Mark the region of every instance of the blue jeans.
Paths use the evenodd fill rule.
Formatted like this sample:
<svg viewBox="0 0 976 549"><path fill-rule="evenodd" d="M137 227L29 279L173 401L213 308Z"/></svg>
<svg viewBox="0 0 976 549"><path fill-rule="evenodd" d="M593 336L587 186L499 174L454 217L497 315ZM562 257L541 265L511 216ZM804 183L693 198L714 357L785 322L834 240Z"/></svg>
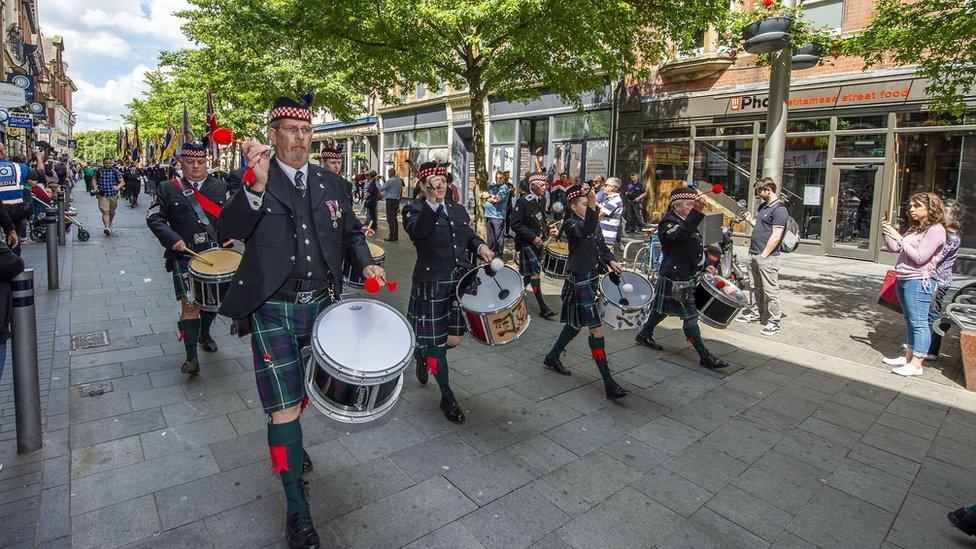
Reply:
<svg viewBox="0 0 976 549"><path fill-rule="evenodd" d="M902 307L906 322L906 344L912 348L914 356L921 356L928 353L931 341L931 337L928 319L935 286L935 280L929 280L929 288L923 288L923 281L918 279L898 280L896 284L897 297Z"/></svg>

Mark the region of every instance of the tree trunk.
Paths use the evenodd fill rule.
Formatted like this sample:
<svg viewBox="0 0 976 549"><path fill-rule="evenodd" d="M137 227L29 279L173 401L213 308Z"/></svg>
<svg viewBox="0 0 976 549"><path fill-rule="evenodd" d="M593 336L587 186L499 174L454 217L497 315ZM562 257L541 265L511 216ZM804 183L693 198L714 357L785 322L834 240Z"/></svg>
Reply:
<svg viewBox="0 0 976 549"><path fill-rule="evenodd" d="M474 188L474 224L476 233L483 238L487 237L484 213L484 202L481 198L481 193L486 190L488 178L486 152L485 117L484 107L485 93L481 87L480 77L477 81L469 80L469 95L472 125L472 145L474 152L475 183Z"/></svg>

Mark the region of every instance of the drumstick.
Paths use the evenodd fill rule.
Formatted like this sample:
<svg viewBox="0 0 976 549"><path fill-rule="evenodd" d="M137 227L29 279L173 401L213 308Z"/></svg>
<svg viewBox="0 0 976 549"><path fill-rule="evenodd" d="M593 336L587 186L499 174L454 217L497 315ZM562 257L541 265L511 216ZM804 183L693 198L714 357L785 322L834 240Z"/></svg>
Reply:
<svg viewBox="0 0 976 549"><path fill-rule="evenodd" d="M198 254L188 248L183 250L184 252L188 254L209 266L213 267L215 264L206 259L202 256Z"/></svg>

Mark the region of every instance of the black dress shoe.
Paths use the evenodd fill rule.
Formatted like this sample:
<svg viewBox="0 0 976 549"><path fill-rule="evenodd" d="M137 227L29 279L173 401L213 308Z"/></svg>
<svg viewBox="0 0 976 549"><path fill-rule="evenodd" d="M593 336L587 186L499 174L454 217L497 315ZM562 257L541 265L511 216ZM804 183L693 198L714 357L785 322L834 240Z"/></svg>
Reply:
<svg viewBox="0 0 976 549"><path fill-rule="evenodd" d="M960 508L947 514L949 521L958 529L970 536L976 536L976 519L967 512L965 508Z"/></svg>
<svg viewBox="0 0 976 549"><path fill-rule="evenodd" d="M562 375L572 375L572 372L562 364L559 358L553 358L547 354L544 359L544 365L548 368Z"/></svg>
<svg viewBox="0 0 976 549"><path fill-rule="evenodd" d="M611 386L606 388L606 397L611 400L616 400L625 397L631 392L615 383Z"/></svg>
<svg viewBox="0 0 976 549"><path fill-rule="evenodd" d="M421 385L426 385L428 381L429 377L429 372L424 357L420 354L415 354L416 364L416 376L418 380Z"/></svg>
<svg viewBox="0 0 976 549"><path fill-rule="evenodd" d="M639 334L635 338L635 342L640 345L645 346L657 351L664 351L663 347L655 342L652 338L645 337Z"/></svg>
<svg viewBox="0 0 976 549"><path fill-rule="evenodd" d="M442 397L440 404L440 409L448 420L454 423L459 424L463 423L466 419L457 401L452 392L449 389Z"/></svg>
<svg viewBox="0 0 976 549"><path fill-rule="evenodd" d="M546 320L552 320L556 318L557 314L556 312L548 308L540 311L540 317Z"/></svg>
<svg viewBox="0 0 976 549"><path fill-rule="evenodd" d="M315 529L310 516L309 509L306 507L305 511L294 516L288 516L286 526L286 535L290 549L318 549L320 545L319 537Z"/></svg>
<svg viewBox="0 0 976 549"><path fill-rule="evenodd" d="M195 359L190 359L185 361L181 367L181 372L185 374L191 375L196 375L200 372L199 362Z"/></svg>
<svg viewBox="0 0 976 549"><path fill-rule="evenodd" d="M388 237L383 239L385 241L391 242L395 242L398 241L398 238L390 238Z"/></svg>
<svg viewBox="0 0 976 549"><path fill-rule="evenodd" d="M730 366L727 362L709 353L705 356L700 358L700 362L701 366L714 370L726 368Z"/></svg>
<svg viewBox="0 0 976 549"><path fill-rule="evenodd" d="M303 475L313 470L314 467L310 457L304 449L303 450L302 467L302 471Z"/></svg>
<svg viewBox="0 0 976 549"><path fill-rule="evenodd" d="M205 335L201 334L198 343L199 347L205 351L209 353L213 353L217 351L218 347L214 339L209 334Z"/></svg>

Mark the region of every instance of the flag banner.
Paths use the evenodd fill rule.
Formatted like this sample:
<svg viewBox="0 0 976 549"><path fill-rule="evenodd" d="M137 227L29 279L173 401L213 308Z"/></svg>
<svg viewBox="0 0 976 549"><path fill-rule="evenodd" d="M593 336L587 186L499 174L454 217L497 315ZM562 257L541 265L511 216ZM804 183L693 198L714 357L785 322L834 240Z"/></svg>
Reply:
<svg viewBox="0 0 976 549"><path fill-rule="evenodd" d="M168 124L165 136L164 135L160 160L164 161L174 157L178 140L175 138L172 124Z"/></svg>
<svg viewBox="0 0 976 549"><path fill-rule="evenodd" d="M212 91L208 90L207 96L206 115L206 123L208 130L208 137L212 135L217 128L217 124L214 107ZM211 167L217 167L219 164L219 146L214 139L210 138L208 140L209 153L211 156Z"/></svg>

